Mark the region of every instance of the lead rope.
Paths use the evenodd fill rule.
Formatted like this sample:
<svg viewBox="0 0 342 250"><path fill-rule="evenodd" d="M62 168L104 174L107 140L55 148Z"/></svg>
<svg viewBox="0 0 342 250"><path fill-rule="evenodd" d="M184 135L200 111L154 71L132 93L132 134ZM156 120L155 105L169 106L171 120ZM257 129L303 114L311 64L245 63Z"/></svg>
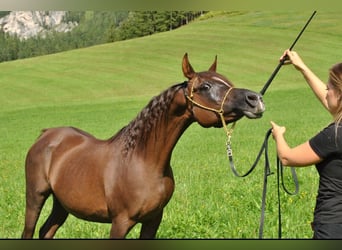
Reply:
<svg viewBox="0 0 342 250"><path fill-rule="evenodd" d="M227 144L226 142L227 150L227 154L229 161L231 169L235 176L240 177L245 177L249 175L255 168L258 164L263 153L265 157L264 174L264 178L262 195L261 208L261 212L259 228L259 239L263 238L263 233L265 217L266 200L267 188L267 181L268 177L274 173L270 169L270 163L268 153L268 141L272 131L270 128L267 132L263 143L255 161L250 169L246 173L242 175L237 172L233 159L233 154L231 146L231 138L233 126L231 130L226 129L227 135ZM298 194L299 188L298 179L294 168L291 167L291 171L293 180L295 185L295 192L289 192L284 183L283 166L277 156L277 184L278 206L278 238L282 237L281 209L280 188L280 183L286 193L290 195L294 195Z"/></svg>

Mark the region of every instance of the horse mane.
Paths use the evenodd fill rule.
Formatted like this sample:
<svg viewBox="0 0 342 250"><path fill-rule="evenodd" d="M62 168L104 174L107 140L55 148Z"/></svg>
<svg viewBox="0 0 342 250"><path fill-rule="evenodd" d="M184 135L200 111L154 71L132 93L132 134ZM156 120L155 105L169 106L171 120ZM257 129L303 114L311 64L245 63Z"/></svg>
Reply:
<svg viewBox="0 0 342 250"><path fill-rule="evenodd" d="M188 82L183 83L177 84L172 86L157 96L153 97L150 101L130 123L126 126L121 129L117 134L112 137L112 141L113 140L119 139L124 141L123 153L126 154L131 150L137 147L141 148L144 146L144 142L150 137L152 129L161 121L166 114L171 104L176 92L181 88L184 88Z"/></svg>

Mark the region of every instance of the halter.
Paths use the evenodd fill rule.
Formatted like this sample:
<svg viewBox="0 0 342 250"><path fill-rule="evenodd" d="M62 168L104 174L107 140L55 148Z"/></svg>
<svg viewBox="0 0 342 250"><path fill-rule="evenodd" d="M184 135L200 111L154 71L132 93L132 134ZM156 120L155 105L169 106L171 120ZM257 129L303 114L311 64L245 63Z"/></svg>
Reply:
<svg viewBox="0 0 342 250"><path fill-rule="evenodd" d="M227 136L227 144L230 144L230 139L234 129L236 122L233 122L231 128L228 128L224 118L224 111L223 107L226 100L231 91L234 87L230 86L226 83L222 81L226 86L230 87L226 92L222 100L220 107L220 109L216 109L205 106L193 100L193 96L194 84L192 84L190 93L190 97L186 94L185 93L185 97L193 104L203 109L211 111L218 114L220 117L222 124L223 127Z"/></svg>

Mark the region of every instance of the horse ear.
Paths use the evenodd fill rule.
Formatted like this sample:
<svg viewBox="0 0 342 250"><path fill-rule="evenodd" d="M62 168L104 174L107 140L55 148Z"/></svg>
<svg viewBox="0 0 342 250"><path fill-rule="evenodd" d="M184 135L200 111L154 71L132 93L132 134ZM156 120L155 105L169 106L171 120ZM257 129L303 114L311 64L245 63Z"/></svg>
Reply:
<svg viewBox="0 0 342 250"><path fill-rule="evenodd" d="M193 78L195 74L195 72L190 63L188 59L188 55L186 52L184 56L183 55L182 67L183 73L185 77L189 79L189 80Z"/></svg>
<svg viewBox="0 0 342 250"><path fill-rule="evenodd" d="M214 62L209 69L209 71L216 72L217 62L217 56L216 54Z"/></svg>

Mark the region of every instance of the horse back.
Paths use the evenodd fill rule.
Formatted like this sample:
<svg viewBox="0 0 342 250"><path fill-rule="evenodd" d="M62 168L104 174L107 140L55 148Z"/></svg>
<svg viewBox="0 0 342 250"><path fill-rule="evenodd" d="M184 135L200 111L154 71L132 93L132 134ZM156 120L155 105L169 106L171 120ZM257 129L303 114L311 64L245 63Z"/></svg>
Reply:
<svg viewBox="0 0 342 250"><path fill-rule="evenodd" d="M93 136L79 129L71 127L61 127L57 128L52 128L44 129L36 141L29 150L26 159L26 174L36 175L39 176L43 174L45 179L47 179L49 183L53 183L53 179L57 178L59 172L63 173L63 166L66 166L75 172L82 171L73 168L79 167L84 169L88 166L86 164L80 165L79 162L94 154L94 152L100 145L104 144L104 141L98 140Z"/></svg>

